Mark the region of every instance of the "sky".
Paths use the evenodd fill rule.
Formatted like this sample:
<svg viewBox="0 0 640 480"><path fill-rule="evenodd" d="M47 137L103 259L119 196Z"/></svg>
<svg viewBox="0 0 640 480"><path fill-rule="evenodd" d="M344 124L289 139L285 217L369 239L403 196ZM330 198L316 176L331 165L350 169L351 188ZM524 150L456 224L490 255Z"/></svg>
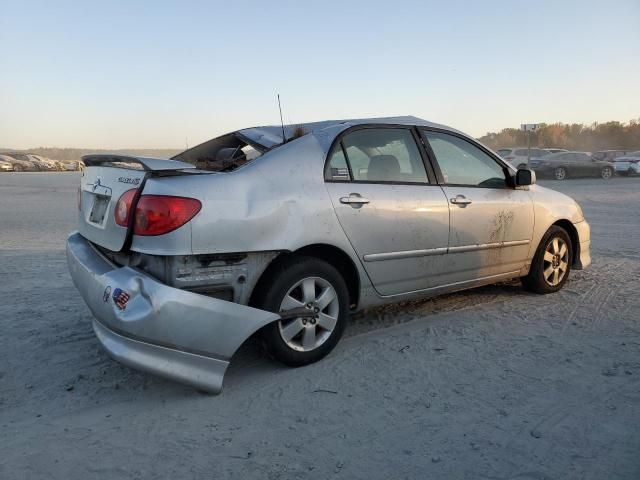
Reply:
<svg viewBox="0 0 640 480"><path fill-rule="evenodd" d="M224 1L64 1L0 0L0 146L21 149L40 146L102 148L182 148L243 127L279 123L276 93L280 94L286 124L331 119L411 115L452 126L475 136L526 123L627 121L640 118L640 0L432 1Z"/></svg>

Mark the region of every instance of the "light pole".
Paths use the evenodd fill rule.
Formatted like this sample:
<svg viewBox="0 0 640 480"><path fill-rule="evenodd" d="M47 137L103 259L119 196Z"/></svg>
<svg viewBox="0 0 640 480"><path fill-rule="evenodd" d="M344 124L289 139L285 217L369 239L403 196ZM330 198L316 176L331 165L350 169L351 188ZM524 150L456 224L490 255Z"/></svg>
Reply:
<svg viewBox="0 0 640 480"><path fill-rule="evenodd" d="M527 133L527 165L529 165L530 159L530 140L531 132L533 131L537 131L539 124L521 124L521 131L526 131Z"/></svg>

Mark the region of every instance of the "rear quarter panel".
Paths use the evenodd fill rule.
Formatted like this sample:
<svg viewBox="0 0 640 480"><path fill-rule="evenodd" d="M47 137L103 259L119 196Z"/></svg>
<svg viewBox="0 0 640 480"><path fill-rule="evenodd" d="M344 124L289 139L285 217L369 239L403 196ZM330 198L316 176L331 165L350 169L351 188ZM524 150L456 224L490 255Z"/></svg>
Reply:
<svg viewBox="0 0 640 480"><path fill-rule="evenodd" d="M233 172L212 174L149 179L143 193L184 196L200 199L203 208L187 225L163 237L135 237L133 245L135 250L169 255L190 253L195 254L271 251L293 251L310 244L325 243L341 248L355 260L353 251L338 221L324 183L324 152L315 137L310 134L262 156L251 163ZM188 250L180 234L188 228L191 240Z"/></svg>

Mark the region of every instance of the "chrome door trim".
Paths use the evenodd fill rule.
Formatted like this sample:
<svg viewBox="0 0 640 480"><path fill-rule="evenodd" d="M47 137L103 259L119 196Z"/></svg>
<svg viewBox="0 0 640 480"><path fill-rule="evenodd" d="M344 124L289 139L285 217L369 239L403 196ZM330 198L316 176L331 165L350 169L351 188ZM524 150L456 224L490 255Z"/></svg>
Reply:
<svg viewBox="0 0 640 480"><path fill-rule="evenodd" d="M365 262L371 262L419 257L435 255L441 255L449 253L456 253L469 252L497 248L525 245L529 244L531 240L518 240L514 241L508 241L483 244L459 246L446 248L446 247L427 249L402 251L368 254L363 257Z"/></svg>
<svg viewBox="0 0 640 480"><path fill-rule="evenodd" d="M459 253L468 252L491 249L515 246L526 245L530 243L530 240L515 240L513 241L494 242L490 243L473 245L467 245L450 247L448 250L449 253Z"/></svg>
<svg viewBox="0 0 640 480"><path fill-rule="evenodd" d="M418 257L447 254L448 248L446 247L438 247L438 248L414 250L390 252L382 253L368 254L363 257L365 262L371 262L389 260L393 260Z"/></svg>

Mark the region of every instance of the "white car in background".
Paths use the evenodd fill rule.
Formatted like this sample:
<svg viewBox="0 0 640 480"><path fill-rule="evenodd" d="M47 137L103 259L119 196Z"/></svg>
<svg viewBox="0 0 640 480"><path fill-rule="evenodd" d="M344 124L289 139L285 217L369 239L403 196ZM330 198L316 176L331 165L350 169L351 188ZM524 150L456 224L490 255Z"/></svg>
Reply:
<svg viewBox="0 0 640 480"><path fill-rule="evenodd" d="M10 172L14 170L13 165L11 162L3 160L0 160L0 171L3 172Z"/></svg>
<svg viewBox="0 0 640 480"><path fill-rule="evenodd" d="M0 160L7 163L11 164L14 172L31 171L38 171L40 170L39 166L30 160L25 154L17 153L4 153L0 155Z"/></svg>
<svg viewBox="0 0 640 480"><path fill-rule="evenodd" d="M618 157L613 160L614 167L617 174L622 175L640 174L640 151L636 151L630 153L623 156Z"/></svg>
<svg viewBox="0 0 640 480"><path fill-rule="evenodd" d="M497 150L498 155L517 169L527 168L529 158L540 158L551 153L551 152L546 149L521 147L516 147L512 148L505 148Z"/></svg>

